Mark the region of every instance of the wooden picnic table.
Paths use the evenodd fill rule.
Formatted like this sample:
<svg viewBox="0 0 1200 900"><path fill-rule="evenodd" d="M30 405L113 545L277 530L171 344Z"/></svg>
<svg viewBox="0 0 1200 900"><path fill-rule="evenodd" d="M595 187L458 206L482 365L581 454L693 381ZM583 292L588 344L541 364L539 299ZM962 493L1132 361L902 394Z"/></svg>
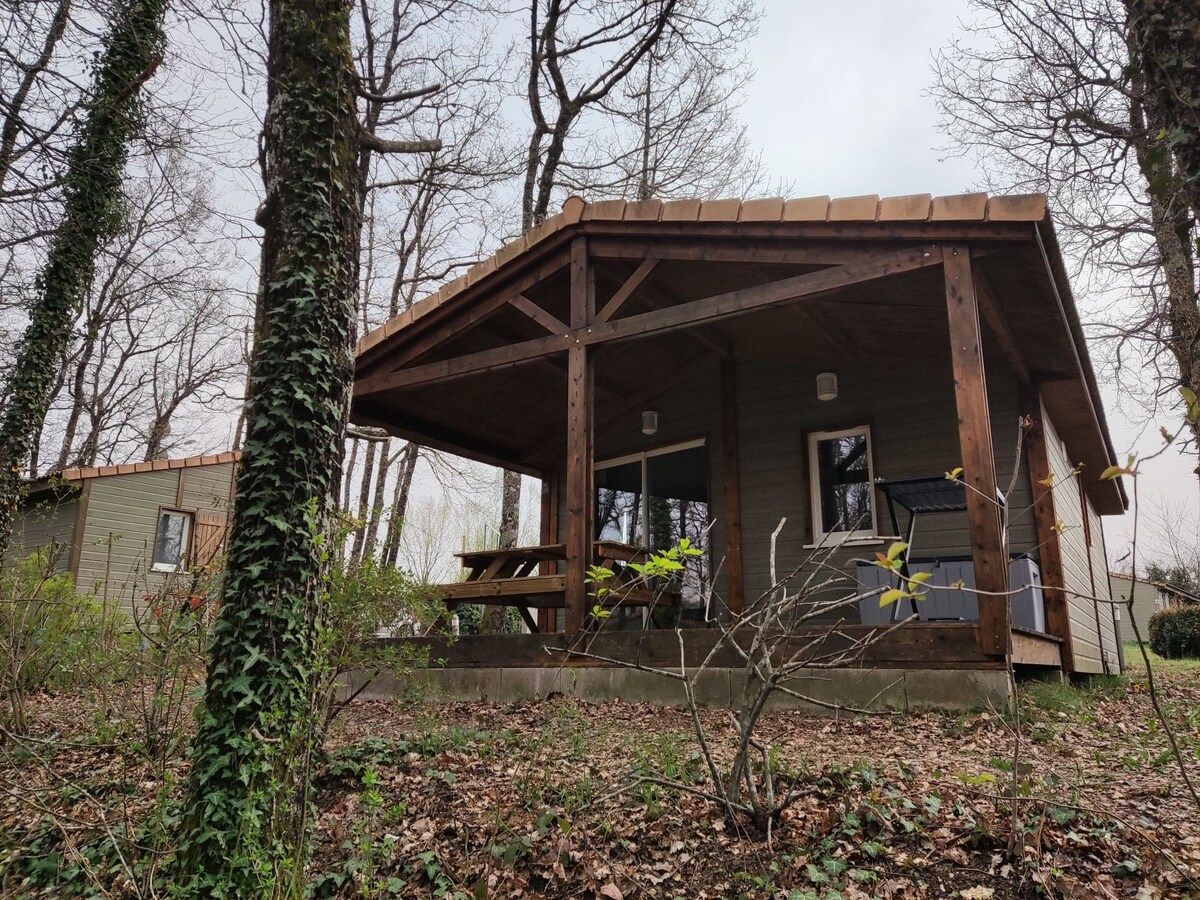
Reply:
<svg viewBox="0 0 1200 900"><path fill-rule="evenodd" d="M462 603L514 606L532 632L537 633L539 629L528 609L556 609L565 607L565 574L533 575L539 564L566 562L566 544L554 544L473 551L454 554L469 571L465 581L437 586L438 594L450 610ZM595 565L617 570L632 562L645 562L649 551L632 545L602 540L594 543ZM645 588L631 588L614 591L605 605L648 606L652 607L678 605L678 595L653 591Z"/></svg>

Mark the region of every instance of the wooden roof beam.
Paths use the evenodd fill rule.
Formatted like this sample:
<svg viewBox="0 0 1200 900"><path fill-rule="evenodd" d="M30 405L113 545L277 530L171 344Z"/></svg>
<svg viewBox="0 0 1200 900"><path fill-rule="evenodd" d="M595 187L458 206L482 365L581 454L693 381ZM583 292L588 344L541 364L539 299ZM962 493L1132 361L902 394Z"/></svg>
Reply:
<svg viewBox="0 0 1200 900"><path fill-rule="evenodd" d="M529 299L519 292L508 300L508 303L545 328L552 334L564 334L571 330L569 326Z"/></svg>
<svg viewBox="0 0 1200 900"><path fill-rule="evenodd" d="M610 299L596 314L593 318L594 322L601 323L609 321L653 271L658 264L658 259L647 259L641 263L635 271L617 290Z"/></svg>
<svg viewBox="0 0 1200 900"><path fill-rule="evenodd" d="M544 470L531 467L521 462L521 454L513 448L479 440L452 429L405 414L403 427L374 416L371 411L355 407L351 413L351 421L361 425L381 428L393 436L427 447L494 466L520 472L533 477L541 477L545 474Z"/></svg>
<svg viewBox="0 0 1200 900"><path fill-rule="evenodd" d="M979 310L1013 371L1022 386L1029 386L1034 383L1023 353L1003 311L992 293L986 278L978 266L972 266L975 291Z"/></svg>
<svg viewBox="0 0 1200 900"><path fill-rule="evenodd" d="M566 350L576 343L591 344L632 339L692 327L834 291L849 286L942 263L942 249L937 244L925 247L880 254L870 261L825 269L613 321L579 327L566 334L547 337L361 379L355 382L355 395L361 397L400 388L449 380L468 375L508 368Z"/></svg>

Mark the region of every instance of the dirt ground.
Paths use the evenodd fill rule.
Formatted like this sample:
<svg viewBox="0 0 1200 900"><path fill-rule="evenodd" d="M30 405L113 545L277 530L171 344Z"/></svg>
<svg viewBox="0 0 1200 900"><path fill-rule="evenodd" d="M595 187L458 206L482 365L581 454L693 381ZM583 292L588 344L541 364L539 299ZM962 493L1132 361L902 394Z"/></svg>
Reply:
<svg viewBox="0 0 1200 900"><path fill-rule="evenodd" d="M316 897L793 898L1200 897L1200 816L1148 701L1144 676L1136 674L1079 688L1031 683L1022 689L1020 750L1015 757L1013 717L996 713L895 715L860 718L768 713L759 725L780 784L800 796L768 833L725 818L716 804L697 794L710 787L688 712L622 703L591 705L560 698L519 705L356 702L336 726L317 783L318 821L311 883ZM6 896L135 896L146 865L108 847L168 809L187 764L179 758L156 770L120 739L98 740L95 709L88 697L40 697L36 746L0 753L0 884ZM1155 671L1192 779L1200 781L1200 667L1165 663ZM717 757L728 758L734 737L727 713L709 709L702 717Z"/></svg>

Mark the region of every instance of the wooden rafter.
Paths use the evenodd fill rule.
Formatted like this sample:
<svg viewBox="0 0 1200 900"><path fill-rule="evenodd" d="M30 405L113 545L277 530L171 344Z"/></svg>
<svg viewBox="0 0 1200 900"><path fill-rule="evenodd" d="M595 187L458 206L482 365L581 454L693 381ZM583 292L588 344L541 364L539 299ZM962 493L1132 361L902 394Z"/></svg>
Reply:
<svg viewBox="0 0 1200 900"><path fill-rule="evenodd" d="M1033 380L1023 353L1006 317L994 297L986 278L978 266L973 266L974 285L980 312L1021 385L1027 386L1032 384Z"/></svg>
<svg viewBox="0 0 1200 900"><path fill-rule="evenodd" d="M619 287L612 297L596 314L594 318L595 322L606 322L616 314L624 304L650 275L658 264L658 259L647 259L641 263L631 276Z"/></svg>
<svg viewBox="0 0 1200 900"><path fill-rule="evenodd" d="M519 292L508 300L510 304L545 328L552 334L564 334L570 331L570 327Z"/></svg>
<svg viewBox="0 0 1200 900"><path fill-rule="evenodd" d="M507 368L580 345L591 345L612 341L633 339L716 321L826 293L856 284L940 264L943 255L939 245L880 254L869 261L830 268L604 323L592 323L574 328L569 332L362 379L355 384L355 395L362 397L404 387L443 381L468 375Z"/></svg>

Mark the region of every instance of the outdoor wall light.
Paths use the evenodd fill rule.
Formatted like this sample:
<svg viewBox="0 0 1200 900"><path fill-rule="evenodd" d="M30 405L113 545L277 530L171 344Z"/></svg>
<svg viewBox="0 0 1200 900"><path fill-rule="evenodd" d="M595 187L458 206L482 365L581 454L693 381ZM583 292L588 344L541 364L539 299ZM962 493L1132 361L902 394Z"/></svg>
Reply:
<svg viewBox="0 0 1200 900"><path fill-rule="evenodd" d="M646 435L652 435L656 433L658 429L658 413L654 410L647 410L642 413L642 432Z"/></svg>
<svg viewBox="0 0 1200 900"><path fill-rule="evenodd" d="M825 372L817 375L816 379L817 391L817 399L823 401L832 401L838 397L837 377L835 373L829 372Z"/></svg>

